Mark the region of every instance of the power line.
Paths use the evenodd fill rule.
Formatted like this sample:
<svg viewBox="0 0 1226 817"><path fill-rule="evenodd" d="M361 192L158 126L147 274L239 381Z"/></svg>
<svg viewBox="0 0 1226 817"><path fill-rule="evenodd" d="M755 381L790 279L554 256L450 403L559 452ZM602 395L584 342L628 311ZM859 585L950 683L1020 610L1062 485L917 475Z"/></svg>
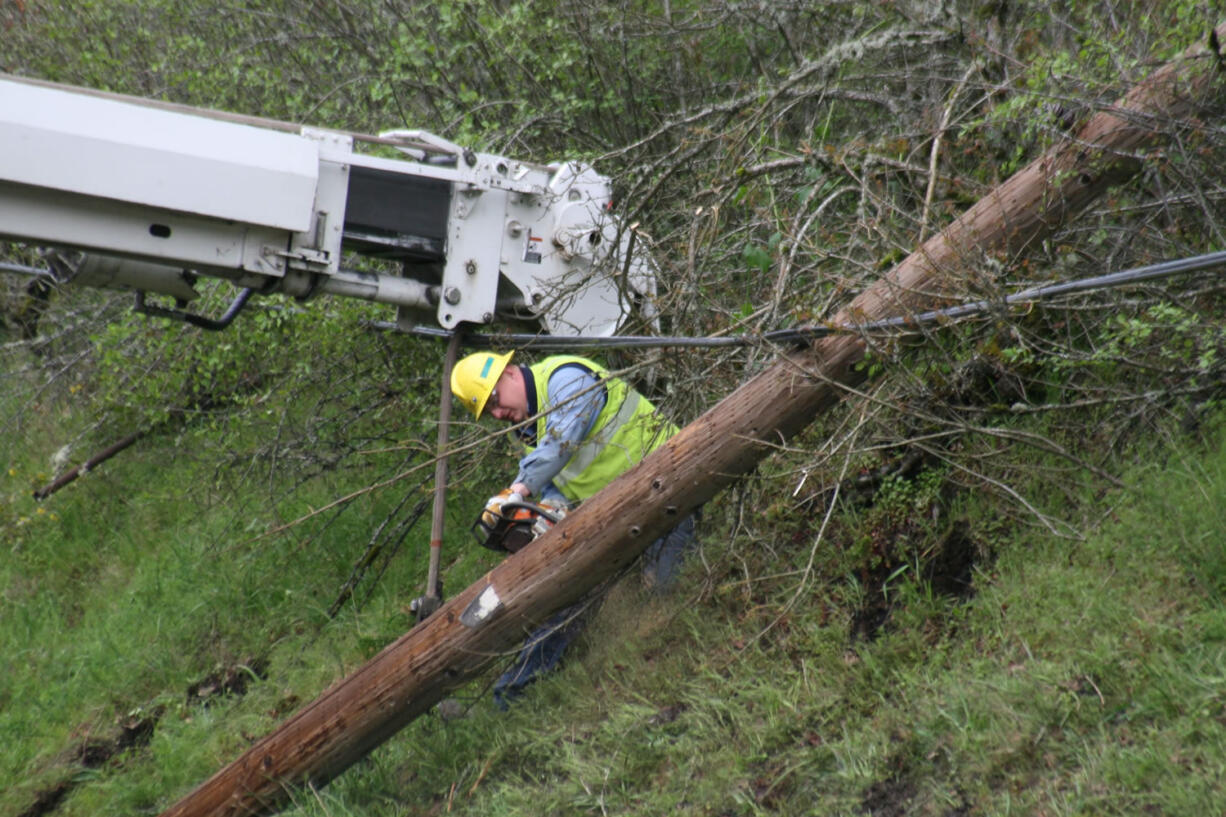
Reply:
<svg viewBox="0 0 1226 817"><path fill-rule="evenodd" d="M975 316L1019 304L1033 304L1076 293L1108 289L1226 265L1226 250L1071 281L1034 287L997 300L987 299L909 315L898 316L860 324L821 324L774 330L768 332L717 337L661 336L572 336L519 333L488 334L420 326L405 329L392 322L371 321L365 324L373 328L424 337L446 340L458 331L462 334L461 343L468 347L554 350L634 348L728 348L768 344L779 345L804 344L831 335L912 332L933 324ZM0 271L55 279L51 271L0 261Z"/></svg>
<svg viewBox="0 0 1226 817"><path fill-rule="evenodd" d="M487 334L420 326L403 329L393 322L369 322L373 328L438 339L449 339L458 331L462 334L461 343L469 347L556 350L574 349L657 348L681 347L722 348L771 344L778 345L801 344L834 334L908 333L933 324L987 313L1018 304L1033 304L1076 293L1108 289L1226 265L1226 250L1071 281L1034 287L997 300L987 299L914 314L851 325L822 324L723 337L648 336L568 336L525 333Z"/></svg>

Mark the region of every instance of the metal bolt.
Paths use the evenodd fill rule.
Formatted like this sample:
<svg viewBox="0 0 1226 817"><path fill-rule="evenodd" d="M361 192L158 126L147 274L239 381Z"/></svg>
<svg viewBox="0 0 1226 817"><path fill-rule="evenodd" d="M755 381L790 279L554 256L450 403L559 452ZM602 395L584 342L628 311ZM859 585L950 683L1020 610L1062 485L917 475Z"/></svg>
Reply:
<svg viewBox="0 0 1226 817"><path fill-rule="evenodd" d="M455 287L447 287L444 292L444 298L447 303L453 305L458 304L461 299L461 293L459 289Z"/></svg>
<svg viewBox="0 0 1226 817"><path fill-rule="evenodd" d="M637 525L632 525L629 529L629 535L632 537L638 537L641 533L641 527Z"/></svg>
<svg viewBox="0 0 1226 817"><path fill-rule="evenodd" d="M523 231L523 225L517 221L513 220L508 223L508 234L512 237L519 237Z"/></svg>
<svg viewBox="0 0 1226 817"><path fill-rule="evenodd" d="M493 315L489 312L485 312L482 316L482 322L488 324L493 322Z"/></svg>
<svg viewBox="0 0 1226 817"><path fill-rule="evenodd" d="M472 260L468 260L465 265L465 270L468 275L476 275L478 270L476 262Z"/></svg>

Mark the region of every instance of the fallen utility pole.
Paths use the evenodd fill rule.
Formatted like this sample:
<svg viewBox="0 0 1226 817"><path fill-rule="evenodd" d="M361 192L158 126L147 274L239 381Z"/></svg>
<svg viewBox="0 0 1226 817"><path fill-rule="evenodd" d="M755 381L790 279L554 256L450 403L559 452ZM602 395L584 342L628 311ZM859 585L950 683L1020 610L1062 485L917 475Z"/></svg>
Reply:
<svg viewBox="0 0 1226 817"><path fill-rule="evenodd" d="M864 338L838 334L784 355L570 515L531 546L510 557L348 677L340 681L165 812L166 817L268 813L284 805L295 785L326 783L478 673L540 621L630 563L654 539L750 469L863 378L856 366L866 352ZM1210 38L1215 48L1193 47L1135 88L1116 106L1098 113L1076 134L1011 177L839 313L834 322L849 324L913 313L937 303L955 275L977 265L987 255L1021 253L1115 184L1133 175L1141 165L1137 150L1158 138L1163 123L1193 119L1207 93L1219 91L1217 42L1226 36L1225 23Z"/></svg>

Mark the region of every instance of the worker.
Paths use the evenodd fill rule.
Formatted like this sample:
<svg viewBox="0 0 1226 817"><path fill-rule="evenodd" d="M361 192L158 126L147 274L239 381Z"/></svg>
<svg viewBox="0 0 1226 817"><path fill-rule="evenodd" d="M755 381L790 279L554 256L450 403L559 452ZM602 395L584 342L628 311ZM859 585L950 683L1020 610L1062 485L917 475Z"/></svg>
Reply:
<svg viewBox="0 0 1226 817"><path fill-rule="evenodd" d="M515 426L515 432L524 449L517 474L510 486L488 501L481 515L492 526L504 503L525 500L567 508L585 500L633 466L679 430L659 414L647 399L595 362L578 356L560 355L547 357L534 365L511 364L515 353L480 352L463 358L453 367L451 391L479 420L485 414ZM515 663L494 684L494 702L502 709L541 674L557 667L567 646L582 629L587 604L582 601L556 613L529 636ZM688 516L675 528L652 543L641 556L642 580L653 592L662 593L672 587L683 558L694 542L694 516Z"/></svg>

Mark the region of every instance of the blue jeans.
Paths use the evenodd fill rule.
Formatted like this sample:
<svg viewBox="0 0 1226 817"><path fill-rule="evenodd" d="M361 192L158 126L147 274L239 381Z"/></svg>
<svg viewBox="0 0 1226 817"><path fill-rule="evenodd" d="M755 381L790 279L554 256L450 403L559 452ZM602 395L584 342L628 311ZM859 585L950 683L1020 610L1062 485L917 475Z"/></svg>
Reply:
<svg viewBox="0 0 1226 817"><path fill-rule="evenodd" d="M524 689L541 675L556 668L561 662L566 649L582 630L588 617L600 606L597 599L587 598L557 612L528 636L515 662L496 681L493 688L494 702L499 709L506 710L510 702L521 695ZM652 593L662 595L671 589L687 552L693 548L695 541L695 517L690 515L668 533L653 542L639 558L644 583Z"/></svg>

